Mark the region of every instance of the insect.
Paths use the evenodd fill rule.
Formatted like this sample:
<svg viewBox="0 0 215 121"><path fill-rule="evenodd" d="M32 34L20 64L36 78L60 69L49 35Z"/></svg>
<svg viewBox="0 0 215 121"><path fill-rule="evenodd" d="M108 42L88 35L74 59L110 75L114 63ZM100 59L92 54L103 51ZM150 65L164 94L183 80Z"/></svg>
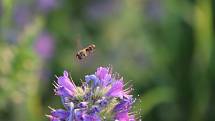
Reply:
<svg viewBox="0 0 215 121"><path fill-rule="evenodd" d="M82 49L77 52L76 57L78 60L81 60L85 58L91 54L95 51L95 47L97 47L93 44L88 45L86 48L84 48Z"/></svg>

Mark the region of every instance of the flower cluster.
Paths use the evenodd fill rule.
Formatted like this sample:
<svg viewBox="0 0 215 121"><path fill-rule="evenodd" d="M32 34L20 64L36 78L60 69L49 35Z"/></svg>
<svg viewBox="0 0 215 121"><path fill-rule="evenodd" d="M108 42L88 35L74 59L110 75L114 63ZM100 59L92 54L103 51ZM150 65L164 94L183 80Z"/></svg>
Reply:
<svg viewBox="0 0 215 121"><path fill-rule="evenodd" d="M52 110L50 115L47 115L51 121L100 121L104 120L124 121L134 121L135 119L134 115L130 112L132 105L134 102L132 95L129 95L131 88L123 89L124 87L123 78L115 75L111 71L112 69L108 67L99 67L95 73L95 74L85 76L85 80L81 86L76 86L73 81L69 77L68 71L64 71L63 76L57 77L57 83L54 84L55 88L55 94L61 97L61 100L65 108L65 109L50 109Z"/></svg>

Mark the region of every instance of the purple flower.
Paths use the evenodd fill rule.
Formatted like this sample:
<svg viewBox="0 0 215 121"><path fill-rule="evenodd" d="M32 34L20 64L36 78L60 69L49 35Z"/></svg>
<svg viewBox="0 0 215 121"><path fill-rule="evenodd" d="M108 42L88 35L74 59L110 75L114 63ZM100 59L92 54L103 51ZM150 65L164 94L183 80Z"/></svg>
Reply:
<svg viewBox="0 0 215 121"><path fill-rule="evenodd" d="M115 120L122 121L135 121L134 115L129 115L128 112L124 111L122 112L120 112L116 113L115 117L114 118Z"/></svg>
<svg viewBox="0 0 215 121"><path fill-rule="evenodd" d="M62 96L66 97L69 96L73 96L76 90L76 87L74 83L70 80L68 76L68 72L66 71L64 71L64 75L59 77L58 78L57 82L59 83L56 85L56 91L55 89L56 94Z"/></svg>
<svg viewBox="0 0 215 121"><path fill-rule="evenodd" d="M98 115L94 114L90 115L86 115L84 116L84 120L82 121L101 121L100 117Z"/></svg>
<svg viewBox="0 0 215 121"><path fill-rule="evenodd" d="M35 47L35 49L39 56L40 54L41 58L46 59L50 58L51 57L52 57L54 49L54 41L53 37L49 34L45 32L46 33L41 33L36 40Z"/></svg>
<svg viewBox="0 0 215 121"><path fill-rule="evenodd" d="M121 80L116 81L112 84L111 89L108 91L107 96L117 97L122 98L123 96L123 92L124 94L123 89L123 85L124 87L123 83L123 79L119 79Z"/></svg>
<svg viewBox="0 0 215 121"><path fill-rule="evenodd" d="M111 75L110 72L109 74L110 70L109 68L101 67L99 68L98 68L95 74L99 79L101 81L99 82L102 86L106 86L110 83L111 79Z"/></svg>
<svg viewBox="0 0 215 121"><path fill-rule="evenodd" d="M86 114L88 113L84 110L77 109L74 111L75 117L75 121L100 121L101 120L100 117L96 114Z"/></svg>
<svg viewBox="0 0 215 121"><path fill-rule="evenodd" d="M119 78L115 76L111 73L110 68L101 67L93 74L85 76L85 81L80 87L76 87L73 81L70 80L68 76L68 72L65 70L63 76L58 77L57 83L55 85L55 93L61 97L64 106L66 110L59 109L57 110L53 110L49 116L50 120L53 121L91 121L112 120L127 121L131 121L135 120L134 115L129 115L134 102L131 95L128 95L130 91L126 91L126 89L124 89L123 78Z"/></svg>
<svg viewBox="0 0 215 121"><path fill-rule="evenodd" d="M78 107L81 108L87 108L88 106L88 102L82 102L78 104Z"/></svg>
<svg viewBox="0 0 215 121"><path fill-rule="evenodd" d="M14 21L16 25L22 28L23 27L29 23L31 22L32 16L32 12L27 5L15 5L14 9L13 14Z"/></svg>
<svg viewBox="0 0 215 121"><path fill-rule="evenodd" d="M50 120L51 121L62 121L60 119L51 115L46 115Z"/></svg>
<svg viewBox="0 0 215 121"><path fill-rule="evenodd" d="M106 105L107 107L108 101L105 97L101 97L103 98L97 101L97 102L101 108L105 107Z"/></svg>
<svg viewBox="0 0 215 121"><path fill-rule="evenodd" d="M134 102L134 99L133 101L132 96L128 97L123 97L123 99L114 107L113 111L115 112L128 111L132 108L131 107Z"/></svg>
<svg viewBox="0 0 215 121"><path fill-rule="evenodd" d="M93 80L93 85L92 86L94 87L98 85L99 81L98 77L95 75L86 75L85 78L86 83L89 84L91 80L92 82Z"/></svg>
<svg viewBox="0 0 215 121"><path fill-rule="evenodd" d="M66 111L62 109L59 109L51 111L51 116L52 116L59 119L64 119L68 117L69 116L69 112Z"/></svg>

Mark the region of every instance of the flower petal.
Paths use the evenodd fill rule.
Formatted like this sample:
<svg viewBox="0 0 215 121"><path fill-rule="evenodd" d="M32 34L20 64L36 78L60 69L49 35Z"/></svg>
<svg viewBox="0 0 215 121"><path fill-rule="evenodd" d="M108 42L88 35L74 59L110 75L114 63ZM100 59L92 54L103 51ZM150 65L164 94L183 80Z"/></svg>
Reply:
<svg viewBox="0 0 215 121"><path fill-rule="evenodd" d="M51 115L46 115L49 119L51 121L62 121L60 119L55 117Z"/></svg>
<svg viewBox="0 0 215 121"><path fill-rule="evenodd" d="M74 92L62 86L58 86L60 87L57 87L55 91L56 95L63 96L64 97L73 96L74 94Z"/></svg>
<svg viewBox="0 0 215 121"><path fill-rule="evenodd" d="M99 81L99 80L96 75L92 74L93 75L86 75L85 78L86 83L89 84L91 80L92 82L93 80L93 85L94 87L97 86L97 85Z"/></svg>
<svg viewBox="0 0 215 121"><path fill-rule="evenodd" d="M65 119L64 120L69 116L69 112L66 111L62 109L59 109L51 111L51 115L54 117L61 119Z"/></svg>
<svg viewBox="0 0 215 121"><path fill-rule="evenodd" d="M135 121L135 119L134 115L128 115L130 114L126 111L121 111L123 112L117 112L115 115L114 119L120 121Z"/></svg>
<svg viewBox="0 0 215 121"><path fill-rule="evenodd" d="M101 121L100 117L96 114L92 114L90 115L84 115L84 120L82 121Z"/></svg>
<svg viewBox="0 0 215 121"><path fill-rule="evenodd" d="M113 83L110 89L107 93L106 95L109 96L122 98L123 94L124 94L123 91L123 80L119 80L114 82Z"/></svg>
<svg viewBox="0 0 215 121"><path fill-rule="evenodd" d="M113 111L116 112L125 111L129 111L130 110L133 103L134 102L131 96L129 98L125 98L124 96L123 100L122 100L114 107Z"/></svg>
<svg viewBox="0 0 215 121"><path fill-rule="evenodd" d="M99 79L100 80L100 84L103 86L107 86L110 82L111 78L111 74L109 72L109 68L104 67L100 67L98 68L97 69L97 70L95 74Z"/></svg>
<svg viewBox="0 0 215 121"><path fill-rule="evenodd" d="M97 68L97 69L96 73L95 73L98 78L100 79L104 79L104 78L109 72L109 68L101 67Z"/></svg>
<svg viewBox="0 0 215 121"><path fill-rule="evenodd" d="M58 79L58 83L59 85L64 87L72 91L76 90L75 89L75 86L71 81L68 76L68 72L66 71L64 71L64 75L59 77Z"/></svg>

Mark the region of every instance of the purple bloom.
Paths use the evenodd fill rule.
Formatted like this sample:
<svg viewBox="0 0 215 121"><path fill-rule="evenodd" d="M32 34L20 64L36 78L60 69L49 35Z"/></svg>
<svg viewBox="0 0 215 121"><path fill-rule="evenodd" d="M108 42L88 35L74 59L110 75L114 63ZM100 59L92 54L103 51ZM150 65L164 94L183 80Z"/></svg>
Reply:
<svg viewBox="0 0 215 121"><path fill-rule="evenodd" d="M109 68L99 67L101 68L98 68L95 74L99 79L100 80L100 84L103 86L107 86L110 82L111 80L111 76L110 72L109 74L110 70Z"/></svg>
<svg viewBox="0 0 215 121"><path fill-rule="evenodd" d="M129 115L134 102L131 95L129 95L129 91L125 91L123 82L123 78L118 78L111 73L111 68L101 67L93 74L85 76L85 81L80 87L76 87L74 83L69 79L67 70L66 72L65 70L63 76L58 77L57 83L55 85L55 93L61 97L64 106L66 110L59 109L57 110L53 110L49 116L50 120L53 121L94 121L109 120L130 121L134 121L135 119L133 115Z"/></svg>
<svg viewBox="0 0 215 121"><path fill-rule="evenodd" d="M21 28L25 26L27 24L31 22L32 16L32 11L29 11L32 9L28 9L30 8L26 5L17 5L14 7L14 11L13 14L14 20L16 25L21 27Z"/></svg>
<svg viewBox="0 0 215 121"><path fill-rule="evenodd" d="M97 76L95 75L86 75L85 78L86 83L89 84L91 80L92 82L93 80L93 85L94 87L97 86L98 82L99 84L99 80Z"/></svg>
<svg viewBox="0 0 215 121"><path fill-rule="evenodd" d="M92 115L86 115L84 116L84 120L82 121L101 121L100 117L98 115L94 114Z"/></svg>
<svg viewBox="0 0 215 121"><path fill-rule="evenodd" d="M123 92L124 94L123 89L123 85L124 87L123 83L123 79L121 79L119 80L114 82L112 85L111 89L108 91L107 96L117 97L122 98L123 96Z"/></svg>
<svg viewBox="0 0 215 121"><path fill-rule="evenodd" d="M47 116L50 120L51 121L62 121L60 119L51 115L47 115Z"/></svg>
<svg viewBox="0 0 215 121"><path fill-rule="evenodd" d="M94 114L87 114L87 112L83 110L77 109L74 111L75 116L75 120L78 121L100 121L100 117L98 115Z"/></svg>
<svg viewBox="0 0 215 121"><path fill-rule="evenodd" d="M58 118L59 119L64 119L68 117L69 116L69 112L66 111L62 109L59 109L51 111L51 115L54 117Z"/></svg>
<svg viewBox="0 0 215 121"><path fill-rule="evenodd" d="M122 121L135 121L134 115L129 115L128 112L124 111L122 112L120 112L116 113L115 117L114 118L115 120Z"/></svg>
<svg viewBox="0 0 215 121"><path fill-rule="evenodd" d="M75 116L75 120L79 121L84 119L84 113L80 110L82 109L75 109L74 112Z"/></svg>
<svg viewBox="0 0 215 121"><path fill-rule="evenodd" d="M88 102L82 102L78 104L78 107L81 108L87 108L88 106Z"/></svg>
<svg viewBox="0 0 215 121"><path fill-rule="evenodd" d="M97 102L101 108L107 106L108 102L108 101L105 97L101 97L103 98L97 101Z"/></svg>
<svg viewBox="0 0 215 121"><path fill-rule="evenodd" d="M131 96L129 98L125 97L114 107L113 111L115 112L128 111L129 111L131 107L134 102Z"/></svg>
<svg viewBox="0 0 215 121"><path fill-rule="evenodd" d="M64 96L73 96L76 90L76 87L74 83L70 80L68 76L68 72L66 71L64 71L64 75L59 77L58 78L58 84L56 85L56 89L55 91L57 95Z"/></svg>
<svg viewBox="0 0 215 121"><path fill-rule="evenodd" d="M50 58L53 54L54 48L54 41L53 37L49 34L45 32L46 33L41 33L36 40L35 47L36 52L42 57L40 58L46 59Z"/></svg>

